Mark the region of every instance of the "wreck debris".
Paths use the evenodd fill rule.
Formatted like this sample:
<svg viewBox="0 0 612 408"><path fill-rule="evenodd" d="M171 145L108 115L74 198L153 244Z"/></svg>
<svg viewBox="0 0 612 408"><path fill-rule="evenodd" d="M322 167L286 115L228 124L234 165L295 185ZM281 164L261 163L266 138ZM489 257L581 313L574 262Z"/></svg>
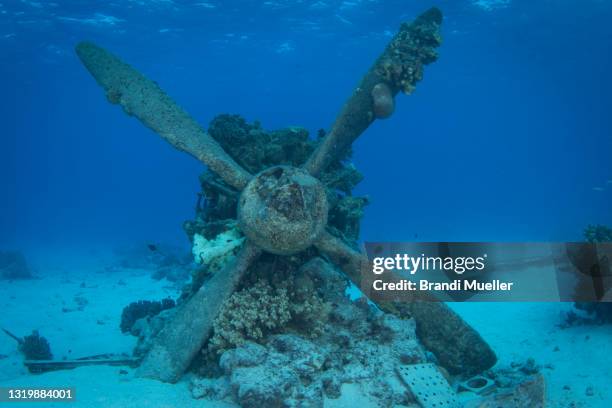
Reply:
<svg viewBox="0 0 612 408"><path fill-rule="evenodd" d="M492 379L485 377L481 375L478 375L460 383L458 387L460 391L468 391L478 395L486 395L492 393L496 389L497 385Z"/></svg>
<svg viewBox="0 0 612 408"><path fill-rule="evenodd" d="M19 344L23 344L23 339L10 332L9 330L2 328L2 330L5 334L13 339Z"/></svg>
<svg viewBox="0 0 612 408"><path fill-rule="evenodd" d="M441 365L452 374L476 375L490 368L498 361L494 352L475 329L470 326L457 314L444 303L423 299L416 299L411 302L401 302L379 303L380 307L387 312L403 317L411 316L415 319L417 326L417 335L425 347L435 355Z"/></svg>
<svg viewBox="0 0 612 408"><path fill-rule="evenodd" d="M434 354L442 366L452 374L461 373L471 375L479 373L493 366L496 362L497 358L494 352L478 333L444 303L423 299L414 299L410 302L376 303L382 310L402 318L414 318L417 324L417 335L426 348ZM364 268L369 268L369 262L362 254L330 234L325 234L314 245L319 249L344 271L355 285L359 286Z"/></svg>
<svg viewBox="0 0 612 408"><path fill-rule="evenodd" d="M441 11L434 8L419 17L411 24L404 24L383 53L361 82L342 110L330 132L319 141L316 150L311 152L307 134L300 128L291 129L296 138L302 138L300 153L290 164L278 162L284 151L262 148L238 159L238 153L248 148L242 143L251 133L244 133L245 123L224 118L212 124L209 135L189 115L182 110L153 82L105 50L90 43L82 43L77 46L77 53L87 68L105 90L110 102L120 104L126 113L135 116L178 149L187 152L209 166L212 173L202 182L204 189L209 188L213 196L225 201L215 202L216 215L235 215L246 239L238 255L221 270L205 276L206 280L180 305L155 338L138 371L139 375L176 383L208 339L221 308L238 286L244 274L263 252L271 256L283 255L304 262L320 253L338 265L357 285L367 260L363 254L345 242L344 237L329 224L329 213L343 199L330 192L332 185L348 194L357 173L344 166L342 178L330 178L326 171L347 154L351 144L376 118L388 116L394 103L393 97L401 90L409 94L422 76L423 66L436 60L435 48L440 44L439 30L442 19ZM449 318L449 326L458 330L449 336L462 335L462 339L450 345L452 356L440 355L452 367L467 358L481 358L475 354L484 352L486 364L491 363L488 345L462 320L450 310L438 305L424 310L418 307L396 313L400 318L433 319L420 327L423 334L447 334L447 328L440 330L431 328ZM226 196L223 188L218 188L223 182L240 191L237 204L235 196ZM205 218L186 225L193 241ZM350 200L349 211L359 212L365 202ZM255 125L252 131L265 136L259 126ZM219 139L228 139L230 146L220 145ZM430 342L434 348L441 344Z"/></svg>
<svg viewBox="0 0 612 408"><path fill-rule="evenodd" d="M23 338L17 336L6 329L3 328L4 333L13 339L17 342L19 351L29 360L49 360L53 358L48 340L44 337L40 336L38 330L33 330L31 334L23 337Z"/></svg>
<svg viewBox="0 0 612 408"><path fill-rule="evenodd" d="M490 347L482 338L479 333L470 326L458 315L445 304L440 302L429 302L417 301L410 304L411 314L417 322L417 334L426 348L434 353L442 365L452 374L462 373L467 374L477 374L493 366L498 359Z"/></svg>
<svg viewBox="0 0 612 408"><path fill-rule="evenodd" d="M526 407L535 408L544 408L546 405L546 388L544 378L542 374L538 374L516 386L512 391L506 393L502 393L478 400L468 402L465 406L467 408L496 408L500 407L507 408L522 408Z"/></svg>
<svg viewBox="0 0 612 408"><path fill-rule="evenodd" d="M410 391L422 408L459 408L461 407L456 394L442 374L434 364L428 363L424 364L417 364L398 366L395 369L405 385Z"/></svg>
<svg viewBox="0 0 612 408"><path fill-rule="evenodd" d="M239 226L249 240L268 252L283 255L290 255L304 250L312 245L322 233L327 223L328 211L328 206L325 189L320 181L311 176L302 169L286 166L275 166L260 173L252 179L243 191L239 200L238 213Z"/></svg>
<svg viewBox="0 0 612 408"><path fill-rule="evenodd" d="M355 302L345 296L343 291L346 287L346 277L330 263L316 257L304 264L295 275L306 275L316 283L315 287L321 299L332 304L327 322L321 319L323 327L318 336L308 336L290 326L279 333L273 333L262 340L246 340L235 348L227 349L221 354L217 365L221 372L214 378L195 378L192 384L192 394L197 398L223 399L247 407L322 407L324 398L334 399L341 397L343 384L351 384L362 389L365 394L379 402L380 406L415 406L415 400L401 383L395 369L395 365L425 363L428 356L416 338L414 319L401 319L390 314L382 314L376 308L368 306L366 302Z"/></svg>
<svg viewBox="0 0 612 408"><path fill-rule="evenodd" d="M95 356L85 357L77 359L55 360L25 360L24 364L31 373L40 373L59 370L72 369L84 366L100 365L117 366L126 366L135 367L139 360L125 355L104 354Z"/></svg>

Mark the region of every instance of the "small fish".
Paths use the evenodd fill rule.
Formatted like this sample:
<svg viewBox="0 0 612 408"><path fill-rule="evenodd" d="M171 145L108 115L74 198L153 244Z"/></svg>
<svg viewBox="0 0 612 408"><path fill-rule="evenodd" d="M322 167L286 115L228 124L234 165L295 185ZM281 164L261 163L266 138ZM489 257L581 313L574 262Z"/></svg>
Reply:
<svg viewBox="0 0 612 408"><path fill-rule="evenodd" d="M612 179L608 180L607 179L607 184L612 184Z"/></svg>
<svg viewBox="0 0 612 408"><path fill-rule="evenodd" d="M151 251L154 252L158 251L158 249L156 245L154 244L147 244L147 248Z"/></svg>
<svg viewBox="0 0 612 408"><path fill-rule="evenodd" d="M600 187L593 187L592 189L595 191L601 192L604 191L604 188Z"/></svg>

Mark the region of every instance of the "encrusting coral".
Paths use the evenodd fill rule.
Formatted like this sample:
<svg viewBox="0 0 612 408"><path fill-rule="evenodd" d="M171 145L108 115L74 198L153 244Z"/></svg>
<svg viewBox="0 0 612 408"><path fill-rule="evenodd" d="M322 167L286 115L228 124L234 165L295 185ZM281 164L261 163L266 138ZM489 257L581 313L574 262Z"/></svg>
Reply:
<svg viewBox="0 0 612 408"><path fill-rule="evenodd" d="M315 283L310 276L299 271L297 262L270 255L254 264L242 284L243 288L235 292L225 303L214 323L213 335L207 346L210 350L218 353L242 344L248 340L261 341L271 334L289 330L310 337L315 337L321 334L332 306L319 295Z"/></svg>
<svg viewBox="0 0 612 408"><path fill-rule="evenodd" d="M33 330L31 334L23 337L19 337L7 330L3 328L2 331L8 336L18 343L18 349L24 356L28 360L51 360L53 357L49 343L47 339L39 334L38 330Z"/></svg>
<svg viewBox="0 0 612 408"><path fill-rule="evenodd" d="M416 83L423 78L424 66L436 61L438 57L436 49L443 42L439 32L434 26L426 24L411 24L403 23L398 34L391 42L384 56L378 69L384 79L407 94L413 93ZM422 15L418 19L442 19L437 10L433 9Z"/></svg>
<svg viewBox="0 0 612 408"><path fill-rule="evenodd" d="M290 308L286 289L275 289L263 281L259 281L253 286L234 293L225 303L220 313L214 321L214 333L208 345L220 353L228 348L243 344L247 339L258 340L262 339L265 333L283 327L291 318Z"/></svg>

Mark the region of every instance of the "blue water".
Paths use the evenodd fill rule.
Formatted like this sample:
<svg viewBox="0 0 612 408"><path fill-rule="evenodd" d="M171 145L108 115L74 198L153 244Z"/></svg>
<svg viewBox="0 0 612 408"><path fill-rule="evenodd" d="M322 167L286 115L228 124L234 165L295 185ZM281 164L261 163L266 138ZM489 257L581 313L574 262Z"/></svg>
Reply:
<svg viewBox="0 0 612 408"><path fill-rule="evenodd" d="M270 129L299 124L314 132L329 127L351 90L400 24L433 4L429 1L202 1L154 1L63 1L55 3L27 1L0 1L0 77L1 101L0 174L3 200L0 215L0 243L12 246L41 246L49 243L106 242L140 239L186 242L179 224L192 216L201 164L174 150L159 138L109 103L72 51L76 42L88 38L113 51L155 80L204 126L218 113L238 113ZM366 177L356 192L372 197L363 224L363 240L577 240L588 223L612 224L612 174L612 118L610 110L612 55L612 2L585 0L491 2L488 8L467 0L437 1L445 16L440 60L426 69L425 78L412 96L398 96L396 114L389 120L376 122L356 143L354 161Z"/></svg>
<svg viewBox="0 0 612 408"><path fill-rule="evenodd" d="M299 124L314 134L331 126L344 101L400 25L435 4L445 13L440 60L426 68L425 76L411 96L399 95L393 117L374 123L354 145L353 162L366 177L354 193L371 197L360 232L362 241L579 241L587 224L612 225L612 24L612 1L598 0L303 0L238 1L198 0L32 1L0 0L0 249L21 250L34 263L37 276L65 286L49 287L45 281L38 283L49 293L31 295L27 285L0 287L15 296L1 300L18 312L26 303L40 301L70 302L74 290L81 293L80 276L68 276L85 263L98 261L88 250L154 242L189 247L181 222L193 218L202 164L171 146L110 103L77 58L73 47L82 40L91 40L116 54L155 81L205 127L219 113L237 113L269 130ZM452 305L492 343L504 363L522 361L533 355L540 362L557 362L557 344L568 362L576 354L576 363L548 373L556 399L575 373L582 375L571 392L582 398L589 383L606 395L586 406L607 406L606 363L595 369L588 350L599 350L609 343L610 328L581 327L559 332L559 311L572 309L572 305L495 305L485 317L480 305ZM122 304L146 296L169 294L164 282L148 288L149 276L124 275L101 276L100 290L111 288L116 303L105 310L94 305L87 334L69 322L64 334L77 344L53 344L61 350L80 346L81 354L107 352L125 346L115 323L99 327L92 316L118 320ZM49 316L61 316L61 331L50 317L30 320L13 316L2 323L24 335L37 326L54 341L73 315L63 313L61 303L48 306ZM46 271L34 254L55 251L62 267ZM101 335L96 346L83 341L89 333L109 333L113 343ZM86 281L102 267L96 265L84 272ZM16 353L10 338L1 349ZM119 286L119 279L135 283L136 288Z"/></svg>

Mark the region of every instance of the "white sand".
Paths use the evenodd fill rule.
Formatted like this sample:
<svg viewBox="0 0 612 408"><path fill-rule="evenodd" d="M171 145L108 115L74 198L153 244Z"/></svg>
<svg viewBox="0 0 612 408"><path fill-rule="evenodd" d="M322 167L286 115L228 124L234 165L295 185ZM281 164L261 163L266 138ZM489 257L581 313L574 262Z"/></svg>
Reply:
<svg viewBox="0 0 612 408"><path fill-rule="evenodd" d="M131 302L142 299L158 300L168 296L177 297L177 288L165 281L156 281L150 278L150 271L112 268L112 259L94 251L78 258L72 253L57 253L35 257L39 279L28 281L0 282L0 325L23 337L36 328L49 340L55 359L75 358L105 353L131 353L136 339L119 331L121 309ZM497 352L501 367L533 357L540 366L553 365L542 369L548 382L548 397L552 407L612 407L612 352L612 326L580 326L562 330L555 326L560 323L560 312L570 308L571 304L476 304L464 303L451 305L478 330ZM16 342L0 332L0 353L9 356L0 360L0 386L71 386L76 388L77 400L73 407L188 407L192 406L223 407L227 404L192 399L185 380L175 386L133 377L133 369L125 367L85 367L36 375L28 373L22 364L23 357L16 351ZM352 405L358 400L360 406L370 405L355 386L343 386L345 393L341 399L327 401L326 405L338 407ZM82 310L63 312L62 308L71 310L79 308L74 297L86 298L87 303ZM592 387L594 395L586 396L586 387ZM67 406L60 403L45 406Z"/></svg>
<svg viewBox="0 0 612 408"><path fill-rule="evenodd" d="M578 326L560 330L557 326L562 320L560 314L572 308L572 303L455 303L450 306L462 315L472 326L476 328L495 350L499 358L498 367L507 367L513 362L522 363L532 356L541 367L547 382L547 395L550 406L555 408L570 407L608 408L612 406L612 325L594 326ZM587 387L592 387L594 396L587 396ZM569 390L563 388L569 385Z"/></svg>
<svg viewBox="0 0 612 408"><path fill-rule="evenodd" d="M175 297L178 291L166 281L156 281L150 278L151 272L143 270L114 270L105 256L93 255L78 259L72 254L55 254L36 261L39 279L24 281L0 281L0 307L3 312L0 318L0 325L19 336L30 334L33 329L38 329L41 335L49 340L55 359L76 358L106 353L131 353L136 341L136 337L121 333L119 327L122 308L131 302L143 299L157 300L170 296ZM10 357L0 360L0 386L27 386L31 387L70 386L75 387L77 402L69 406L82 407L177 407L201 406L203 402L192 399L185 382L173 385L133 377L133 370L127 367L115 367L93 366L34 375L29 373L22 364L23 358L16 350L16 342L0 332L0 353ZM78 296L87 299L87 303L80 312L74 299ZM44 406L66 406L65 403L45 404ZM63 308L76 310L63 313ZM119 374L124 369L128 374Z"/></svg>

